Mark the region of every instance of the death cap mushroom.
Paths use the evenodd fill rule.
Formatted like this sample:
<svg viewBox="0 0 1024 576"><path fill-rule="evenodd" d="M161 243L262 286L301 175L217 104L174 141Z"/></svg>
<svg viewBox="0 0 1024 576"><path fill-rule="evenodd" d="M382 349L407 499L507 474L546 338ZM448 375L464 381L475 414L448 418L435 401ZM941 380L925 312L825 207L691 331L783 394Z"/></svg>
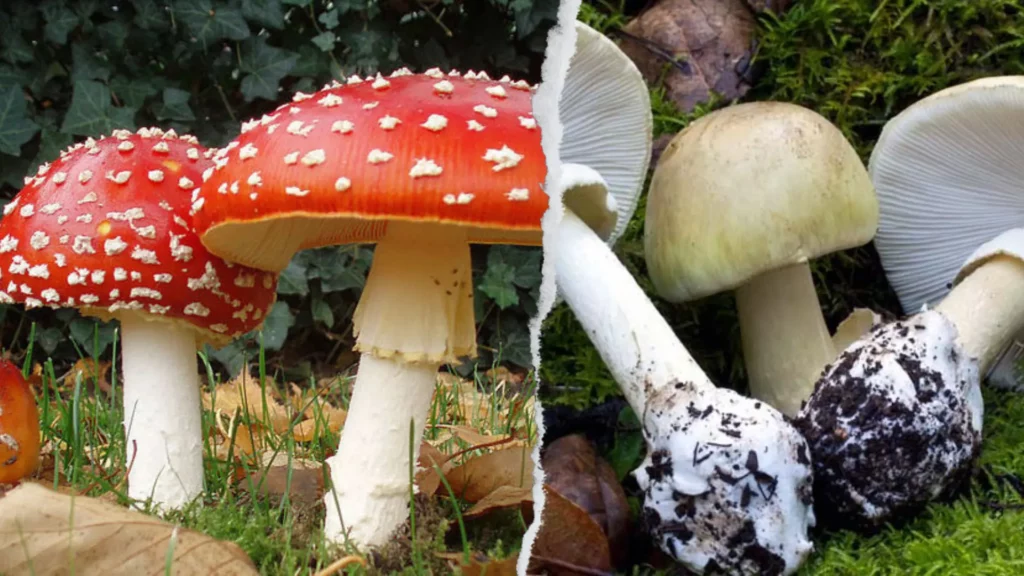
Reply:
<svg viewBox="0 0 1024 576"><path fill-rule="evenodd" d="M193 200L195 228L211 253L263 270L280 271L300 249L339 244L375 242L383 237L390 221L457 226L464 230L468 243L540 245L542 235L540 222L549 202L542 186L547 171L538 125L532 114L533 88L525 81L492 80L484 73L445 73L436 68L416 75L403 68L386 77L350 77L345 84L336 82L313 94L299 94L270 114L244 124L239 137L213 155L216 166L204 173L204 185Z"/></svg>
<svg viewBox="0 0 1024 576"><path fill-rule="evenodd" d="M6 208L0 226L0 302L22 303L29 309L41 307L78 307L85 314L105 318L133 315L193 328L198 341L222 345L258 326L275 299L276 278L271 274L234 265L211 255L200 244L187 220L192 190L203 165L210 165L194 137L147 127L135 132L115 130L111 137L91 138L66 150L54 164L43 164Z"/></svg>

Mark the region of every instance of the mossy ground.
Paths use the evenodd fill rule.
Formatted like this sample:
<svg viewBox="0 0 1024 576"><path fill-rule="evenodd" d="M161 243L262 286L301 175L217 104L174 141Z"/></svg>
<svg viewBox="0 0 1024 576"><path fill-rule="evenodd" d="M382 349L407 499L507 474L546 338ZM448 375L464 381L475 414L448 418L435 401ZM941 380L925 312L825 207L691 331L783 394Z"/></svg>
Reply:
<svg viewBox="0 0 1024 576"><path fill-rule="evenodd" d="M796 0L783 16L763 15L759 18L758 45L754 63L761 75L753 89L742 100L775 100L795 103L816 110L840 127L866 161L885 121L913 102L941 88L984 76L1024 73L1024 3L1017 0ZM817 552L801 573L814 575L939 574L1024 574L1024 500L1013 484L1024 472L1024 394L986 390L985 445L977 476L969 490L951 502L933 504L912 522L869 536L845 532L816 535ZM746 391L733 296L724 293L689 305L672 305L658 298L647 278L642 245L645 198L615 250L707 372L718 385ZM582 409L618 396L617 387L568 308L563 303L546 319L543 336L540 399L547 404L564 404ZM831 330L856 307L867 307L886 315L903 315L871 245L815 260L812 268L827 324ZM609 34L633 17L643 2L586 0L580 19ZM728 102L717 100L685 114L671 108L658 86L651 86L656 135L678 132L695 118ZM617 468L626 469L637 463L638 451L620 449L629 435L639 434L635 429L621 433L623 440L608 454ZM653 573L650 568L636 567L635 573Z"/></svg>

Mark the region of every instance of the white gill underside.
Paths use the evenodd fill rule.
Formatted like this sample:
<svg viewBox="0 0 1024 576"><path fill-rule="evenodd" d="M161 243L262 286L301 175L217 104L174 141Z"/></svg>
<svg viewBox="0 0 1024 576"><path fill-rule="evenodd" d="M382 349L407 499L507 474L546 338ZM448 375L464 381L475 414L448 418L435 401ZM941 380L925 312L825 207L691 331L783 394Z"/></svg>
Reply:
<svg viewBox="0 0 1024 576"><path fill-rule="evenodd" d="M121 320L123 384L127 446L128 494L132 499L147 500L152 496L154 504L165 509L179 508L202 494L204 480L203 461L202 408L196 370L196 343L194 331L168 323L147 321L134 316L127 316Z"/></svg>
<svg viewBox="0 0 1024 576"><path fill-rule="evenodd" d="M353 317L353 329L357 339L355 350L380 357L438 364L457 361L459 356L476 356L476 345L471 258L465 230L437 225L390 222L386 235L376 245L372 265L361 298Z"/></svg>
<svg viewBox="0 0 1024 576"><path fill-rule="evenodd" d="M570 306L636 413L642 416L649 392L679 381L691 382L698 388L712 389L713 385L680 341L639 285L606 244L592 230L568 209L554 234L551 247L559 292Z"/></svg>
<svg viewBox="0 0 1024 576"><path fill-rule="evenodd" d="M341 543L348 539L360 546L379 546L389 541L389 536L408 518L410 493L410 448L414 458L418 457L419 448L437 380L438 364L403 363L362 354L345 425L336 454L327 459L333 488L325 493L324 501L326 506L325 533L330 541Z"/></svg>

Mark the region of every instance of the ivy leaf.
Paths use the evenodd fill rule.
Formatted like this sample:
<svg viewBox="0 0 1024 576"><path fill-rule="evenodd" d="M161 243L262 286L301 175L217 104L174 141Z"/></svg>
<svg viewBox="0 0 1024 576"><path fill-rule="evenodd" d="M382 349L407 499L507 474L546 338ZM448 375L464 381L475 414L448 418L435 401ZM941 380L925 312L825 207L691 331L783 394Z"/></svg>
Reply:
<svg viewBox="0 0 1024 576"><path fill-rule="evenodd" d="M251 21L256 22L268 28L279 30L284 28L284 15L279 0L242 0L242 13L244 17Z"/></svg>
<svg viewBox="0 0 1024 576"><path fill-rule="evenodd" d="M52 326L38 328L36 332L35 337L35 341L43 350L48 355L52 355L60 343L64 339L60 329Z"/></svg>
<svg viewBox="0 0 1024 576"><path fill-rule="evenodd" d="M20 31L16 30L12 23L5 24L0 21L0 45L3 49L1 54L3 59L13 64L21 63L32 62L34 57L32 46L25 40Z"/></svg>
<svg viewBox="0 0 1024 576"><path fill-rule="evenodd" d="M110 77L111 69L108 64L98 57L94 51L80 44L74 44L72 47L72 62L71 81L76 82L87 80L101 80L105 81Z"/></svg>
<svg viewBox="0 0 1024 576"><path fill-rule="evenodd" d="M111 107L108 111L108 130L121 129L126 129L131 131L135 131L137 127L135 123L135 119L136 109L127 107Z"/></svg>
<svg viewBox="0 0 1024 576"><path fill-rule="evenodd" d="M282 0L282 3L288 5L300 7L304 7L310 4L311 0Z"/></svg>
<svg viewBox="0 0 1024 576"><path fill-rule="evenodd" d="M65 149L73 143L73 138L69 135L63 133L52 129L43 129L41 135L39 150L33 163L36 167L45 162L51 162L59 158L60 152Z"/></svg>
<svg viewBox="0 0 1024 576"><path fill-rule="evenodd" d="M78 81L74 85L72 101L64 120L61 131L67 134L82 136L88 136L107 132L110 125L108 114L110 107L110 90L101 83L93 81Z"/></svg>
<svg viewBox="0 0 1024 576"><path fill-rule="evenodd" d="M497 350L497 359L504 363L512 363L525 368L532 367L533 363L529 330L523 326L514 325L513 329L506 329L500 333L496 332L491 338L490 345Z"/></svg>
<svg viewBox="0 0 1024 576"><path fill-rule="evenodd" d="M285 269L280 273L279 278L277 292L280 295L291 295L306 296L309 292L308 279L306 273L306 268L297 259L293 259Z"/></svg>
<svg viewBox="0 0 1024 576"><path fill-rule="evenodd" d="M67 41L67 35L78 26L79 22L78 16L64 5L64 3L56 0L52 0L45 3L40 7L43 17L46 22L44 29L44 37L46 40L59 45L65 45Z"/></svg>
<svg viewBox="0 0 1024 576"><path fill-rule="evenodd" d="M275 351L280 350L284 343L289 329L295 324L295 318L286 303L282 302L276 302L266 317L262 329L264 350Z"/></svg>
<svg viewBox="0 0 1024 576"><path fill-rule="evenodd" d="M92 356L94 352L98 352L99 356L103 355L109 346L113 343L117 324L113 321L107 322L102 322L89 318L79 317L72 320L69 324L69 330L72 337L85 353Z"/></svg>
<svg viewBox="0 0 1024 576"><path fill-rule="evenodd" d="M542 273L541 268L542 254L540 250L532 248L524 248L502 245L497 245L490 248L488 255L488 267L500 264L506 264L514 268L515 274L511 281L517 286L526 289L530 289L540 285L542 281Z"/></svg>
<svg viewBox="0 0 1024 576"><path fill-rule="evenodd" d="M33 138L39 130L39 126L25 116L26 107L24 94L20 86L12 85L5 88L0 87L0 152L13 156L19 156L21 152L21 146Z"/></svg>
<svg viewBox="0 0 1024 576"><path fill-rule="evenodd" d="M210 0L177 0L173 5L173 10L176 17L196 40L204 46L208 46L212 43L222 39L243 40L250 36L250 31L240 11L234 8L220 6L214 9Z"/></svg>
<svg viewBox="0 0 1024 576"><path fill-rule="evenodd" d="M158 87L152 79L146 78L130 78L123 76L115 76L110 83L110 87L114 95L126 106L137 109L142 107L145 103L146 99L158 93Z"/></svg>
<svg viewBox="0 0 1024 576"><path fill-rule="evenodd" d="M133 19L133 23L142 30L165 30L169 25L169 21L165 12L162 7L158 6L154 0L131 0L135 10L135 15Z"/></svg>
<svg viewBox="0 0 1024 576"><path fill-rule="evenodd" d="M321 14L318 19L328 30L332 30L338 26L339 18L338 8L334 8Z"/></svg>
<svg viewBox="0 0 1024 576"><path fill-rule="evenodd" d="M241 71L246 74L241 83L241 91L247 102L260 98L271 100L276 100L279 83L292 70L298 59L298 54L268 45L263 38L255 38L247 40L242 46L240 53Z"/></svg>
<svg viewBox="0 0 1024 576"><path fill-rule="evenodd" d="M188 103L191 96L189 92L175 88L169 88L163 89L163 101L162 105L156 108L154 112L159 120L174 120L186 122L190 122L196 120L195 116Z"/></svg>
<svg viewBox="0 0 1024 576"><path fill-rule="evenodd" d="M8 65L0 64L0 88L6 88L10 86L16 86L24 84L31 80L25 72L24 70Z"/></svg>
<svg viewBox="0 0 1024 576"><path fill-rule="evenodd" d="M322 52L329 52L333 50L336 43L336 35L332 32L326 31L311 38L312 43L316 45Z"/></svg>
<svg viewBox="0 0 1024 576"><path fill-rule="evenodd" d="M334 326L335 320L333 311L328 303L324 300L320 298L313 298L311 301L311 312L314 320L323 324L326 328L330 329Z"/></svg>
<svg viewBox="0 0 1024 576"><path fill-rule="evenodd" d="M127 40L129 33L127 26L123 22L117 21L112 21L99 25L96 29L97 34L104 45L110 49L116 50L123 46Z"/></svg>
<svg viewBox="0 0 1024 576"><path fill-rule="evenodd" d="M240 339L234 341L220 349L215 349L208 344L204 347L207 357L215 360L220 363L229 374L238 374L243 368L248 355L247 339Z"/></svg>
<svg viewBox="0 0 1024 576"><path fill-rule="evenodd" d="M519 303L519 297L514 285L515 269L511 266L501 262L488 266L478 288L491 299L503 310Z"/></svg>

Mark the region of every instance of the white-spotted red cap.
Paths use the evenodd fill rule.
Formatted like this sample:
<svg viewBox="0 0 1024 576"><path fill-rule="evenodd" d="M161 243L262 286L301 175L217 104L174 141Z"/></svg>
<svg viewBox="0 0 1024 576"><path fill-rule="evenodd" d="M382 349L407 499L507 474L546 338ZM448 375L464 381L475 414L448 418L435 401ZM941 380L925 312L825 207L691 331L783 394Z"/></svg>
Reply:
<svg viewBox="0 0 1024 576"><path fill-rule="evenodd" d="M540 245L541 220L549 201L542 187L547 173L540 132L532 113L533 88L523 81L493 80L483 73L445 73L436 68L417 75L403 69L387 77L351 78L344 84L336 82L313 94L299 94L272 113L243 124L241 136L211 155L216 165L204 174L204 183L193 201L194 227L213 254L265 270L282 270L296 251L319 246L376 241L384 235L387 219L465 226L469 242Z"/></svg>
<svg viewBox="0 0 1024 576"><path fill-rule="evenodd" d="M195 327L198 341L222 344L259 326L276 298L276 276L223 261L205 250L188 221L191 192L198 186L203 170L213 165L194 136L145 127L136 133L120 129L107 138L89 139L62 152L60 159L41 166L4 210L0 226L0 302L21 303L29 307L78 307L86 314L106 318L135 314Z"/></svg>

